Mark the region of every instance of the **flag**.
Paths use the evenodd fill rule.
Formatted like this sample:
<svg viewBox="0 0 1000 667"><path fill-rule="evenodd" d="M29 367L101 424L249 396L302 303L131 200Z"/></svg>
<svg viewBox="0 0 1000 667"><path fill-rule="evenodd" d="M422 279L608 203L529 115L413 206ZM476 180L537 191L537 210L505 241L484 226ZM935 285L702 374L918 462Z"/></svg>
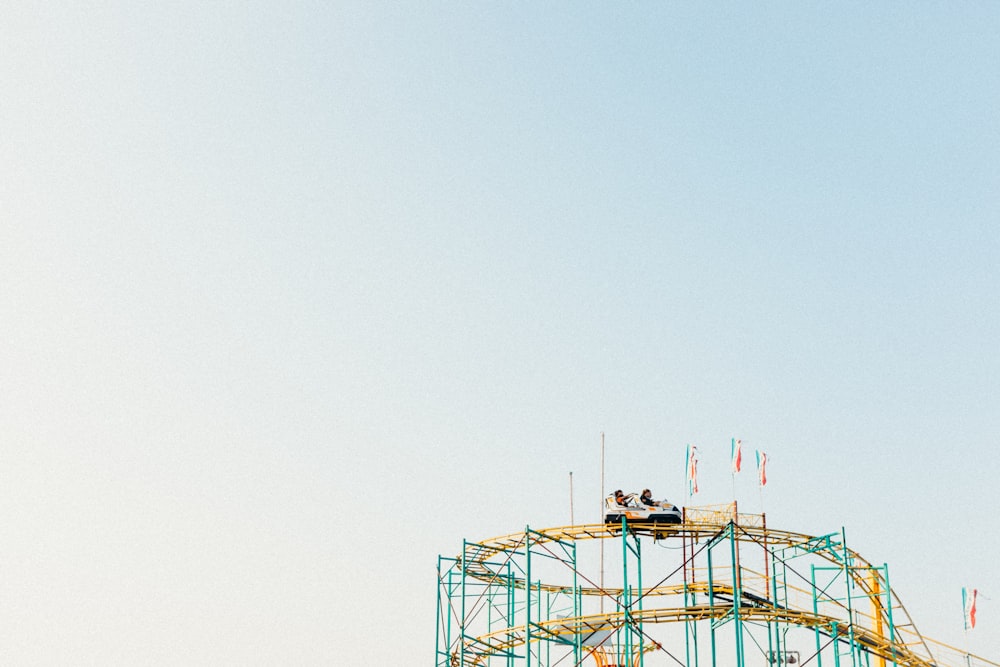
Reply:
<svg viewBox="0 0 1000 667"><path fill-rule="evenodd" d="M767 457L766 453L756 450L756 456L757 468L759 485L762 487L766 485L767 481L766 472L766 467Z"/></svg>
<svg viewBox="0 0 1000 667"><path fill-rule="evenodd" d="M733 475L741 471L741 440L737 439L732 439L731 455L732 457L732 469Z"/></svg>
<svg viewBox="0 0 1000 667"><path fill-rule="evenodd" d="M976 620L976 607L977 589L972 589L962 588L964 615L964 628L967 630L975 628Z"/></svg>
<svg viewBox="0 0 1000 667"><path fill-rule="evenodd" d="M689 495L693 495L698 493L697 471L697 462L696 447L688 445L687 454L687 479L689 487Z"/></svg>

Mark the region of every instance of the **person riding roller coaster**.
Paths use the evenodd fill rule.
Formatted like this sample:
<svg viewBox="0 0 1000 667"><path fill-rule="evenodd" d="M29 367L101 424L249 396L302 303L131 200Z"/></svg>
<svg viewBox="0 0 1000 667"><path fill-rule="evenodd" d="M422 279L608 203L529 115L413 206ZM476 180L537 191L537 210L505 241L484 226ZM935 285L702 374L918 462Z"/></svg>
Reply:
<svg viewBox="0 0 1000 667"><path fill-rule="evenodd" d="M654 500L650 489L644 489L641 495L636 493L625 494L619 489L606 498L604 506L604 523L619 524L623 519L628 521L630 525L667 524L680 524L683 520L683 513L679 508L664 500Z"/></svg>

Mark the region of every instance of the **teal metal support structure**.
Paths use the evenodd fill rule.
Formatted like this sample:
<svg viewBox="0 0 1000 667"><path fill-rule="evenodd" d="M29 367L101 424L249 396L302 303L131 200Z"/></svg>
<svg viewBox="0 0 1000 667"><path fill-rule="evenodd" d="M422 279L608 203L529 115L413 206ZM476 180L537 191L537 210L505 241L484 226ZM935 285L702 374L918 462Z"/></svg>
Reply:
<svg viewBox="0 0 1000 667"><path fill-rule="evenodd" d="M480 542L462 540L462 555L456 558L437 557L435 667L533 667L662 664L650 651L662 651L685 667L743 667L766 664L782 667L793 657L814 667L881 667L880 657L893 664L919 664L899 636L894 615L909 619L894 601L887 565L874 566L846 547L846 530L814 538L767 530L736 519L699 528L695 522L665 529L631 523L624 517L616 524L598 524L537 531L526 525L522 532ZM611 557L621 559L620 568L610 567L612 584L604 589L596 583L601 578L580 568L582 539L620 540ZM598 614L597 603L604 594L613 600L611 611Z"/></svg>

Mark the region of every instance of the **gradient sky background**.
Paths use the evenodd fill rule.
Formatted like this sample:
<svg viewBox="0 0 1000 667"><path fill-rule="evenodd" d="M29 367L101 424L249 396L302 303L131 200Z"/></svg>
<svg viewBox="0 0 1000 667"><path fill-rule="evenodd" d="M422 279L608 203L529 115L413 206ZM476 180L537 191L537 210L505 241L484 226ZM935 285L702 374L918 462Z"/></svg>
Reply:
<svg viewBox="0 0 1000 667"><path fill-rule="evenodd" d="M577 518L598 518L600 433L607 433L609 487L642 488L684 503L684 447L691 442L702 452L701 504L730 501L729 440L734 436L772 456L764 503L770 526L818 534L846 529L849 544L874 563L889 563L891 580L924 635L962 646L961 586L980 588L979 626L968 638L973 652L1000 660L1000 588L997 578L1000 411L1000 5L993 3L83 3L9 3L0 10L0 654L5 664L429 664L433 660L436 556L457 554L462 540L569 523L568 472L574 471ZM761 505L750 472L737 479L742 507Z"/></svg>

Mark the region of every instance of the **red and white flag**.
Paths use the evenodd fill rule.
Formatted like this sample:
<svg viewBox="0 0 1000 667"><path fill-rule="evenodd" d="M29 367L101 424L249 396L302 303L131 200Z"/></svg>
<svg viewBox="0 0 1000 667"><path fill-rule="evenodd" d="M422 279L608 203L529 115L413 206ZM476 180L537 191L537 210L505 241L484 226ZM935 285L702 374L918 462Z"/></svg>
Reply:
<svg viewBox="0 0 1000 667"><path fill-rule="evenodd" d="M731 455L732 459L732 473L735 474L741 471L741 440L737 439L732 439Z"/></svg>
<svg viewBox="0 0 1000 667"><path fill-rule="evenodd" d="M757 468L759 485L762 487L766 485L767 482L766 471L767 454L758 450L756 452Z"/></svg>
<svg viewBox="0 0 1000 667"><path fill-rule="evenodd" d="M976 607L977 589L971 589L963 588L962 590L964 613L964 626L966 630L975 628L976 620Z"/></svg>

